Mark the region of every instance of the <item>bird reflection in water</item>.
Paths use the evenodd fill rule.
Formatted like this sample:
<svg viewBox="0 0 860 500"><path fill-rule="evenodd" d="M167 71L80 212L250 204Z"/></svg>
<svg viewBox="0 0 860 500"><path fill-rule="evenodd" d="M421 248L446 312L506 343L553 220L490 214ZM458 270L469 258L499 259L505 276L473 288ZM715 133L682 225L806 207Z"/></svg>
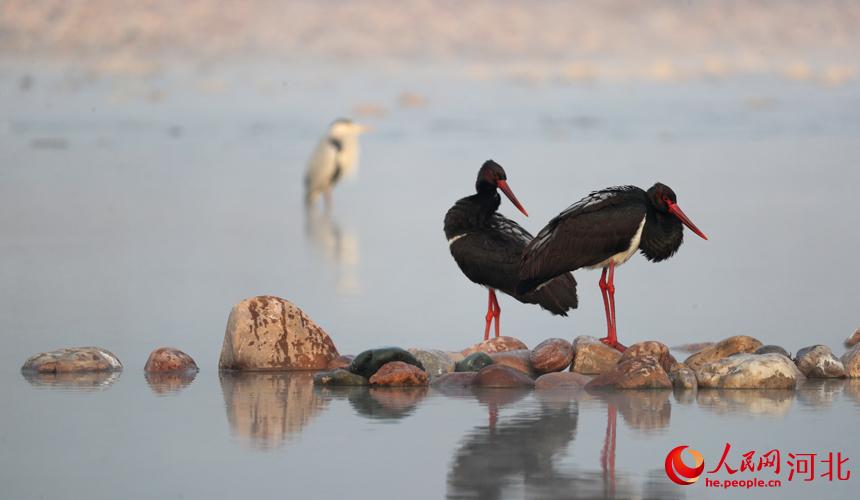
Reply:
<svg viewBox="0 0 860 500"><path fill-rule="evenodd" d="M318 254L322 256L326 265L335 272L335 290L341 294L353 294L360 291L360 283L358 269L360 259L358 237L351 231L342 229L340 225L329 210L321 210L316 206L307 207L306 213L305 230L307 238Z"/></svg>
<svg viewBox="0 0 860 500"><path fill-rule="evenodd" d="M145 378L152 392L160 396L176 394L193 382L198 372L194 371L164 372L145 372Z"/></svg>
<svg viewBox="0 0 860 500"><path fill-rule="evenodd" d="M302 429L324 409L329 402L314 390L312 373L306 372L252 373L230 372L223 371L219 374L228 420L233 435L250 444L253 448L265 450L277 448L293 437L300 435Z"/></svg>
<svg viewBox="0 0 860 500"><path fill-rule="evenodd" d="M104 390L110 387L120 378L121 371L113 371L111 372L86 372L74 373L75 372L55 373L21 372L29 384L37 388L57 389L75 391L95 391Z"/></svg>

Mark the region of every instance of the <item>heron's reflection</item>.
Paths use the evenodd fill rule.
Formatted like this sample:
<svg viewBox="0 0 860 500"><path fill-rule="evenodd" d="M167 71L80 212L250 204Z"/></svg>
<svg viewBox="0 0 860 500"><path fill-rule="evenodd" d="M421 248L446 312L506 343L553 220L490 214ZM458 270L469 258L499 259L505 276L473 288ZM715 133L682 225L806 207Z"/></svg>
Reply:
<svg viewBox="0 0 860 500"><path fill-rule="evenodd" d="M197 375L197 371L165 372L150 372L146 371L144 375L147 382L150 388L155 394L160 395L176 394L193 382Z"/></svg>
<svg viewBox="0 0 860 500"><path fill-rule="evenodd" d="M783 390L775 389L700 389L696 395L698 406L712 411L718 414L732 414L743 413L763 415L780 416L788 413L795 398L795 391L790 389Z"/></svg>
<svg viewBox="0 0 860 500"><path fill-rule="evenodd" d="M113 371L109 372L69 372L53 373L21 372L25 379L33 386L43 388L55 388L64 390L81 391L96 391L106 389L115 383L119 378L122 372L120 371Z"/></svg>
<svg viewBox="0 0 860 500"><path fill-rule="evenodd" d="M342 229L329 210L322 210L313 206L306 209L305 231L308 239L317 251L323 258L327 266L336 273L336 292L344 294L360 292L360 282L358 272L358 268L360 260L359 251L359 242L357 236L351 231Z"/></svg>
<svg viewBox="0 0 860 500"><path fill-rule="evenodd" d="M226 407L228 422L234 435L248 442L252 447L260 449L272 449L281 445L290 438L300 435L302 430L327 404L328 400L315 391L313 385L313 374L305 372L273 373L262 372L250 373L222 371L219 376Z"/></svg>

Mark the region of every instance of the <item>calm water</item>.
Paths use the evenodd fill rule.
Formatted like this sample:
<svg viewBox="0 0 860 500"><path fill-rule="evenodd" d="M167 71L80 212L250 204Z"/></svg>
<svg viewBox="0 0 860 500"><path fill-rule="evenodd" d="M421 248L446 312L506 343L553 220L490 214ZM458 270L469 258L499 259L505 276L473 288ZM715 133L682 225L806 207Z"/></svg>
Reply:
<svg viewBox="0 0 860 500"><path fill-rule="evenodd" d="M616 278L620 335L630 343L655 337L671 345L746 333L791 350L823 342L841 354L841 340L858 326L858 266L853 259L860 244L856 191L860 184L860 88L757 79L662 84L538 85L462 79L446 67L405 72L354 68L347 79L326 68L255 67L174 72L150 79L95 78L23 66L0 67L0 307L0 397L0 480L4 498L216 498L230 496L329 498L340 496L394 498L519 498L724 496L699 484L684 488L668 482L662 466L667 451L682 443L701 451L710 470L729 441L733 467L745 451L838 452L860 461L860 445L850 432L858 414L860 388L854 383L814 384L795 394L747 392L680 394L654 392L605 395L492 392L445 395L432 390L314 391L307 376L218 376L217 357L229 308L247 295L276 294L296 302L330 332L342 353L384 344L460 349L482 334L485 292L466 280L452 262L441 229L443 212L458 198L471 192L478 165L491 156L507 168L510 184L532 217L516 219L532 230L593 188L630 183L646 187L658 180L673 186L685 211L712 240L689 239L674 258L657 266L635 257ZM384 107L385 116L367 118L377 129L364 140L360 177L337 189L333 214L303 214L300 175L309 152L328 120L367 103ZM563 319L501 297L503 331L533 346L547 337L602 333L603 315L594 272L581 272L579 312ZM115 352L127 367L116 379L24 380L17 368L34 352L75 345L101 345ZM195 357L202 368L195 380L146 380L141 369L148 353L158 345L176 345ZM847 496L850 482L817 481L734 495ZM427 96L426 108L398 108L397 96L407 90ZM32 87L20 87L21 75L32 74ZM615 420L615 446L605 437Z"/></svg>

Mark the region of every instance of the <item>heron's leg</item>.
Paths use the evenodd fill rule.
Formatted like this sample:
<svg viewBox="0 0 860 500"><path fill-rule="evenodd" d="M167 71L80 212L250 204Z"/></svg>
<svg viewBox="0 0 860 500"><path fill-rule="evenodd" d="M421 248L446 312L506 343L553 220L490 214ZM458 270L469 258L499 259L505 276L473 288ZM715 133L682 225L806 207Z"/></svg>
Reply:
<svg viewBox="0 0 860 500"><path fill-rule="evenodd" d="M491 294L493 302L494 313L495 325L495 336L498 337L500 336L500 316L501 310L494 290L491 290Z"/></svg>
<svg viewBox="0 0 860 500"><path fill-rule="evenodd" d="M487 312L485 317L486 321L485 326L484 341L488 340L489 338L490 325L494 317L494 313L493 309L494 305L494 290L491 288L489 288L488 297L488 307Z"/></svg>
<svg viewBox="0 0 860 500"><path fill-rule="evenodd" d="M608 296L607 321L609 325L608 337L600 340L606 344L616 349L621 352L625 351L626 347L618 342L617 337L617 329L614 294L615 290L614 283L614 276L615 264L611 261L608 267L608 280L605 284L606 290Z"/></svg>

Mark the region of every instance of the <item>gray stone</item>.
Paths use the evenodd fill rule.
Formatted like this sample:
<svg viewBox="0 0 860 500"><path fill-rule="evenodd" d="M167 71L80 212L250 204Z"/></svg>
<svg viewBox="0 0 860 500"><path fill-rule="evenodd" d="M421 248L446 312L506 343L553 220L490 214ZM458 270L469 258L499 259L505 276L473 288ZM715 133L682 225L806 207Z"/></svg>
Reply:
<svg viewBox="0 0 860 500"><path fill-rule="evenodd" d="M481 352L475 352L465 357L465 358L456 364L455 371L460 372L475 372L479 371L485 367L493 364L494 362L488 353Z"/></svg>
<svg viewBox="0 0 860 500"><path fill-rule="evenodd" d="M122 370L123 366L117 357L111 352L99 347L77 347L68 348L37 354L27 359L21 369L23 372L52 373L95 372L110 372Z"/></svg>
<svg viewBox="0 0 860 500"><path fill-rule="evenodd" d="M834 356L830 348L824 345L815 345L800 349L797 353L794 361L800 371L806 376L812 378L845 378L845 368L841 361Z"/></svg>
<svg viewBox="0 0 860 500"><path fill-rule="evenodd" d="M765 389L792 389L796 387L798 371L791 360L782 355L770 353L761 355L749 354L739 354L706 363L695 370L699 388Z"/></svg>
<svg viewBox="0 0 860 500"><path fill-rule="evenodd" d="M322 372L315 374L313 379L315 385L328 386L362 386L369 385L369 381L364 377L344 369L335 369L337 370L326 372Z"/></svg>
<svg viewBox="0 0 860 500"><path fill-rule="evenodd" d="M423 365L424 369L430 377L435 377L455 371L455 361L444 351L432 349L417 349L413 348L408 351Z"/></svg>
<svg viewBox="0 0 860 500"><path fill-rule="evenodd" d="M790 353L780 346L776 345L763 345L754 351L754 354L764 354L773 353L782 355L786 357L791 358Z"/></svg>

